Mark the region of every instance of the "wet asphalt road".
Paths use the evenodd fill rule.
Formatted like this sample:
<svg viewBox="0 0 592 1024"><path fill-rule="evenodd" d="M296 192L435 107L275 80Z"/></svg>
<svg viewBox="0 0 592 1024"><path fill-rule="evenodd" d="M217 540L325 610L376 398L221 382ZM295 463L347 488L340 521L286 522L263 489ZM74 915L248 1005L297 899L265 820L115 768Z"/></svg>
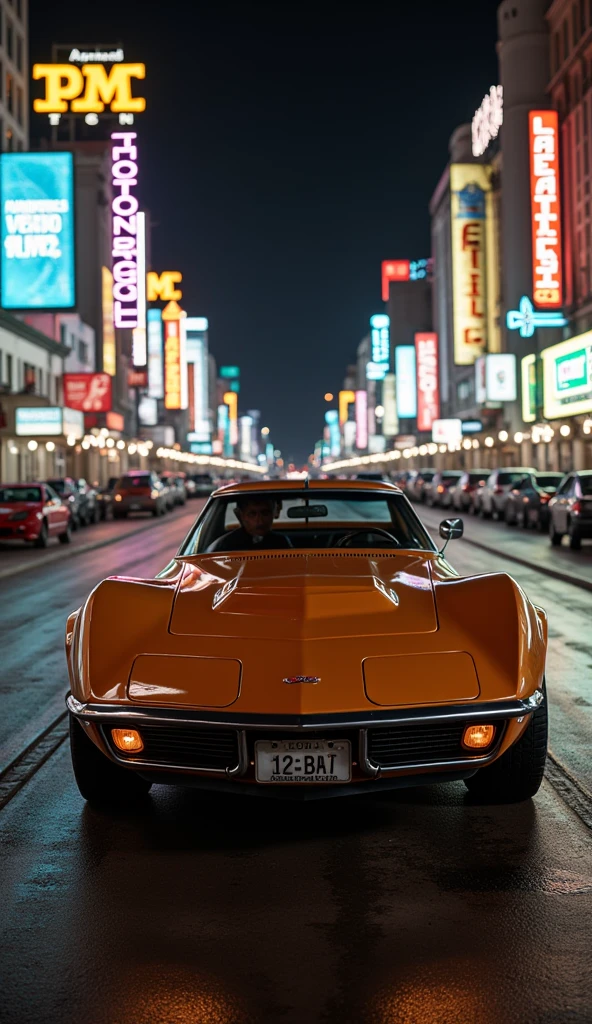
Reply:
<svg viewBox="0 0 592 1024"><path fill-rule="evenodd" d="M246 1024L250 1022L380 1024L567 1024L592 1021L592 832L547 780L535 801L507 808L473 806L462 783L302 805L203 796L195 791L154 787L147 808L132 815L105 815L84 806L72 778L67 747L63 744L0 813L0 1023L5 1024ZM62 644L64 618L101 576L112 572L151 574L163 566L186 530L195 505L185 519L162 521L152 532L0 582L2 645L0 745L4 765L62 708L65 679ZM549 673L553 752L582 786L592 789L590 762L592 722L592 595L459 542L449 551L461 573L507 569L551 615ZM488 536L504 545L496 526ZM442 517L430 511L429 523Z"/></svg>

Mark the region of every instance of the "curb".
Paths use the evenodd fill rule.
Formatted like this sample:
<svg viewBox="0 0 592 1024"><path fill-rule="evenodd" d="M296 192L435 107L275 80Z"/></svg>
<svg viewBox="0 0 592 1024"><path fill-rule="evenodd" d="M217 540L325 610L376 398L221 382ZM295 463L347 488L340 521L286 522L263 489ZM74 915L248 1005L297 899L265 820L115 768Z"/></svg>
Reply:
<svg viewBox="0 0 592 1024"><path fill-rule="evenodd" d="M0 571L0 580L34 570L38 570L52 563L69 559L78 555L120 542L163 525L162 521L149 523L135 530L131 530L122 535L70 548L65 551L59 550L38 561L24 564L5 569ZM166 520L170 522L175 520Z"/></svg>

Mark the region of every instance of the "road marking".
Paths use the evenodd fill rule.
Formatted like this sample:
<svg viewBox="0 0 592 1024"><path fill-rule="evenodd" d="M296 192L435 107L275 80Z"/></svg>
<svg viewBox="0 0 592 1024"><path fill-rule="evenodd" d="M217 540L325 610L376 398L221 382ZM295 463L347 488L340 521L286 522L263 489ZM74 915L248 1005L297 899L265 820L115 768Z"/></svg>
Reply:
<svg viewBox="0 0 592 1024"><path fill-rule="evenodd" d="M42 766L59 748L68 736L68 727L67 712L63 712L51 724L16 757L0 775L0 811L35 774Z"/></svg>

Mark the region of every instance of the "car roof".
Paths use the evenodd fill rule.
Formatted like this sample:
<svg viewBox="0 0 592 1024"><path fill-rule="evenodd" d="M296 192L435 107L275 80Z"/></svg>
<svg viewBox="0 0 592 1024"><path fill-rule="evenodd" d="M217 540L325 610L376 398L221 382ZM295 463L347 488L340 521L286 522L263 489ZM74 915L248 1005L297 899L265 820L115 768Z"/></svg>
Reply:
<svg viewBox="0 0 592 1024"><path fill-rule="evenodd" d="M317 490L382 491L401 493L400 488L390 482L344 480L310 480L307 487L302 480L292 481L272 480L274 481L257 481L232 484L218 488L213 494L214 497L245 493L273 493L279 491L292 491L305 494Z"/></svg>
<svg viewBox="0 0 592 1024"><path fill-rule="evenodd" d="M46 485L46 481L28 481L26 482L20 481L16 482L0 482L0 489L30 488L31 487L42 487Z"/></svg>

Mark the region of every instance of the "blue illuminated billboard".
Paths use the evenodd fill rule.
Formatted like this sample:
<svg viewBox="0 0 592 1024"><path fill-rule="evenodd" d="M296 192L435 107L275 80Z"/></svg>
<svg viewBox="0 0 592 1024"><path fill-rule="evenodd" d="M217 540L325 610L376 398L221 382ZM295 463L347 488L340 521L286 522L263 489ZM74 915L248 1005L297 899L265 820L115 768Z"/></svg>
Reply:
<svg viewBox="0 0 592 1024"><path fill-rule="evenodd" d="M1 245L1 307L7 309L30 310L67 310L76 306L75 271L74 192L73 154L68 152L47 152L43 153L3 153L0 158Z"/></svg>
<svg viewBox="0 0 592 1024"><path fill-rule="evenodd" d="M397 347L395 351L396 395L397 410L399 418L415 418L417 414L416 354L415 346L402 345Z"/></svg>

